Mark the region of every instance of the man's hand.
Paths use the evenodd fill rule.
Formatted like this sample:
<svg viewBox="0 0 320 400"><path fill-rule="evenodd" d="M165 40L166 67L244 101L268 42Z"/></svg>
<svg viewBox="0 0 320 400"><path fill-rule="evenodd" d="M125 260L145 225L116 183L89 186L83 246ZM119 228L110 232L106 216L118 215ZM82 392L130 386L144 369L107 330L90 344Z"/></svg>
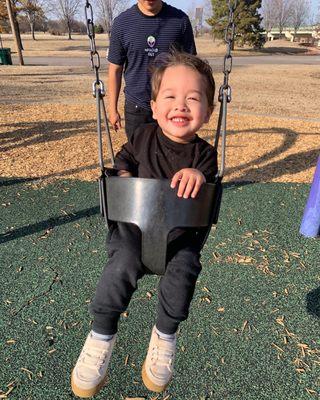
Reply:
<svg viewBox="0 0 320 400"><path fill-rule="evenodd" d="M125 170L119 170L117 174L118 176L123 177L132 177L132 174L129 172Z"/></svg>
<svg viewBox="0 0 320 400"><path fill-rule="evenodd" d="M114 130L117 131L121 128L121 117L118 111L111 111L110 109L109 114L109 121Z"/></svg>
<svg viewBox="0 0 320 400"><path fill-rule="evenodd" d="M171 181L171 188L175 188L178 182L179 182L178 192L177 193L178 197L190 198L189 197L195 198L202 184L206 182L205 176L197 169L188 168L184 168L177 172L173 177Z"/></svg>

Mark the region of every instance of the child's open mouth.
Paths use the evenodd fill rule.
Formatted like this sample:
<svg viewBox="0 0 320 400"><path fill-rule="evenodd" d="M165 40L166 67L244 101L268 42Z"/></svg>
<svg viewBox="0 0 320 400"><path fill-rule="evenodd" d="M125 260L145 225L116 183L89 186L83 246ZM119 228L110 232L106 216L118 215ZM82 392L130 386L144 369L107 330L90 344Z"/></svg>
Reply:
<svg viewBox="0 0 320 400"><path fill-rule="evenodd" d="M180 126L185 126L189 123L189 119L185 117L173 117L175 118L171 118L171 122L176 126L182 127Z"/></svg>

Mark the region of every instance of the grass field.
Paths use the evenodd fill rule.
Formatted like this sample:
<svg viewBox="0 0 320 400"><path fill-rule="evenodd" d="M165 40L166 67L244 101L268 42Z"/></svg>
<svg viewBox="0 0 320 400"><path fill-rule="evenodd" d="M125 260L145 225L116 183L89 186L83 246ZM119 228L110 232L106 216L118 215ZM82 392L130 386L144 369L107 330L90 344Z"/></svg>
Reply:
<svg viewBox="0 0 320 400"><path fill-rule="evenodd" d="M166 392L158 396L147 392L141 383L140 372L155 314L157 277L148 277L142 281L126 316L121 320L118 344L112 361L109 384L96 399L185 400L305 400L320 398L320 348L319 333L320 301L319 240L303 238L297 234L320 149L320 126L318 101L320 86L319 66L313 65L255 65L232 69L233 98L228 118L227 165L223 203L217 230L213 229L202 255L203 271L198 282L190 318L181 326L175 379ZM87 307L106 259L105 230L99 211L96 179L98 175L95 109L90 87L94 77L88 67L0 66L0 241L2 284L0 307L0 397L12 400L64 400L73 398L69 385L69 374L91 325ZM79 37L73 41L45 36L34 42L25 40L25 55L40 55L80 57L88 54L86 37ZM221 56L224 48L200 38L197 43L200 54ZM210 123L201 130L201 136L209 139L213 133L217 118L217 108ZM296 45L279 42L273 51L283 54L295 51ZM119 134L112 133L115 149L125 141L123 128ZM217 68L214 74L219 85L223 77ZM99 48L104 49L104 38L98 37ZM237 49L239 54L253 54L249 50ZM11 43L4 37L5 46Z"/></svg>
<svg viewBox="0 0 320 400"><path fill-rule="evenodd" d="M37 32L35 41L31 38L30 34L23 34L22 39L24 47L24 52L25 56L64 56L66 53L73 57L86 56L88 51L88 37L85 35L74 34L72 40L68 40L66 36L54 36ZM281 54L301 54L310 52L310 48L305 47L298 44L285 41L275 41L271 42L267 42L264 48L259 51L254 51L248 47L235 47L235 55L245 55L268 54L280 53ZM213 41L209 34L196 39L198 53L203 57L209 57L223 55L225 51L224 43L219 40ZM106 34L96 34L96 42L98 51L103 55L109 44L109 42ZM15 48L12 36L8 34L2 34L3 46L8 47Z"/></svg>

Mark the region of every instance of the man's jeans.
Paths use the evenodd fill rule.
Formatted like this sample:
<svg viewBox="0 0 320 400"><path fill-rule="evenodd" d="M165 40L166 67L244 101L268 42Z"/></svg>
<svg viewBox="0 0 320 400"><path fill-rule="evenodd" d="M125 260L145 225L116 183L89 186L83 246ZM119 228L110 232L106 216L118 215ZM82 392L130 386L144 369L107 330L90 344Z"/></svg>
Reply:
<svg viewBox="0 0 320 400"><path fill-rule="evenodd" d="M128 139L130 138L138 127L143 124L152 122L156 122L152 116L152 111L141 107L130 101L126 100L125 103L125 107L124 111L125 117L125 131Z"/></svg>

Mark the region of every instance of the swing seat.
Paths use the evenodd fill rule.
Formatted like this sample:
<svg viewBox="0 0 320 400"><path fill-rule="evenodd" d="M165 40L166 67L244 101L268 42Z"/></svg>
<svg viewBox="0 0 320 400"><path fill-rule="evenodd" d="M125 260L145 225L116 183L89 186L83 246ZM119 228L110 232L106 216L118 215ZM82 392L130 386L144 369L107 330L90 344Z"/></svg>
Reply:
<svg viewBox="0 0 320 400"><path fill-rule="evenodd" d="M196 198L185 199L177 197L177 189L170 188L170 180L163 179L130 178L110 176L103 174L100 179L100 204L102 204L102 212L109 226L114 221L134 224L140 229L142 236L142 242L141 255L143 264L153 273L163 276L166 268L167 240L169 232L176 228L207 228L202 245L203 246L213 224L217 223L221 200L222 186L220 178L213 184L203 184Z"/></svg>

